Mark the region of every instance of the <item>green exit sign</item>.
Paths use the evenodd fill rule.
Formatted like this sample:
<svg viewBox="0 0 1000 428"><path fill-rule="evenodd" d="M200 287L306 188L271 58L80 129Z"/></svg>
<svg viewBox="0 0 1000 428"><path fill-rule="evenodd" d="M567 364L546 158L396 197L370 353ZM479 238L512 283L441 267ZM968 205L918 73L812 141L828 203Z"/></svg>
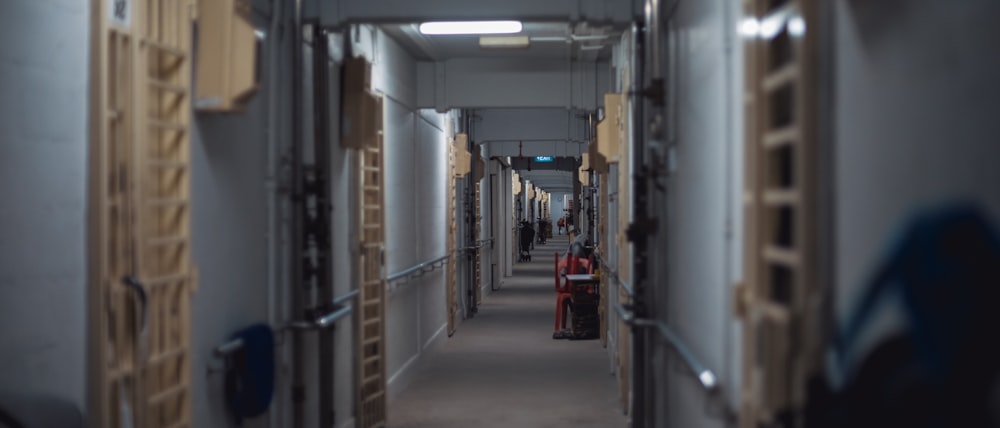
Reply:
<svg viewBox="0 0 1000 428"><path fill-rule="evenodd" d="M544 163L553 162L554 158L551 156L536 156L535 158L535 162Z"/></svg>

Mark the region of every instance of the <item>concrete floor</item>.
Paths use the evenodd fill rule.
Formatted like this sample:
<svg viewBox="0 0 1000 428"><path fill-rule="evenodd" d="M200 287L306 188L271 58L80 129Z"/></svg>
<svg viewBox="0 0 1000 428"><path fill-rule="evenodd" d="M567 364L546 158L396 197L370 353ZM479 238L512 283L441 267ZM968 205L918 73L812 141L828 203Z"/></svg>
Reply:
<svg viewBox="0 0 1000 428"><path fill-rule="evenodd" d="M584 427L605 428L626 427L626 419L620 411L615 378L610 374L606 350L602 348L599 340L573 341L552 339L555 302L553 287L553 252L567 248L566 236L557 236L546 245L536 245L532 262L515 264L513 277L507 279L502 289L484 298L478 314L460 325L457 333L437 349L414 380L389 406L389 426L394 428L505 427Z"/></svg>

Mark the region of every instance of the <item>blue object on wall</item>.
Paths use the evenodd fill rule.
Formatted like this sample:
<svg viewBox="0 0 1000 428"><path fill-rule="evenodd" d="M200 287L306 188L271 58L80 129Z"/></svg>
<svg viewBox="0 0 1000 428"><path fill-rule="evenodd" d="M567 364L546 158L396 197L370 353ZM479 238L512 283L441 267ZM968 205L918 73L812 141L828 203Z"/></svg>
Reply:
<svg viewBox="0 0 1000 428"><path fill-rule="evenodd" d="M238 426L246 418L256 417L266 412L272 400L274 388L275 359L274 354L274 335L270 326L263 324L256 324L234 334L230 339L242 339L244 346L227 357L226 364L227 368L225 377L227 402Z"/></svg>
<svg viewBox="0 0 1000 428"><path fill-rule="evenodd" d="M996 427L994 397L1000 382L1000 348L995 345L995 329L1000 323L996 302L1000 301L1000 237L983 212L974 205L958 204L922 212L907 227L874 272L856 308L850 315L842 331L834 332L833 344L841 374L850 374L843 385L833 389L817 380L810 385L806 426L810 428L879 428L887 426L904 426L913 428ZM873 345L863 339L880 312L891 305L901 309L905 322L905 331L889 335Z"/></svg>

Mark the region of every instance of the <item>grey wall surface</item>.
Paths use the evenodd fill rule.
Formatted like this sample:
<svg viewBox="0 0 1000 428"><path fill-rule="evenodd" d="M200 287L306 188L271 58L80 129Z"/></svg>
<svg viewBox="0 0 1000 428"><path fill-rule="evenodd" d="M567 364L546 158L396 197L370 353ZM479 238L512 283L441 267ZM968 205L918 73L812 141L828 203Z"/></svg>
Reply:
<svg viewBox="0 0 1000 428"><path fill-rule="evenodd" d="M600 102L607 80L606 69L600 62L574 62L571 67L562 59L461 58L460 58L436 62L420 62L417 67L419 84L418 91L418 106L428 108L435 108L440 111L455 108L529 108L533 107L550 108L577 108L594 110Z"/></svg>
<svg viewBox="0 0 1000 428"><path fill-rule="evenodd" d="M474 111L477 116L475 132L476 143L488 145L491 156L578 156L585 148L587 122L576 116L584 113L580 110L574 110L563 108L546 108L482 109Z"/></svg>
<svg viewBox="0 0 1000 428"><path fill-rule="evenodd" d="M63 0L58 1L6 0L0 3L0 134L0 250L0 350L0 391L26 395L45 394L69 400L86 412L87 315L87 133L89 45L89 11L86 2Z"/></svg>
<svg viewBox="0 0 1000 428"><path fill-rule="evenodd" d="M922 209L960 201L972 201L992 215L994 227L1000 227L1000 170L996 162L1000 157L1000 121L996 120L1000 105L1000 58L995 42L1000 36L995 17L1000 16L1000 3L972 1L940 2L921 0L890 4L835 1L834 137L835 149L835 224L837 235L834 254L837 308L841 317L853 308L860 290L903 225Z"/></svg>
<svg viewBox="0 0 1000 428"><path fill-rule="evenodd" d="M558 234L559 230L557 224L558 220L564 215L563 209L565 208L564 203L566 193L554 193L550 195L550 214L554 235ZM565 234L565 227L563 231Z"/></svg>
<svg viewBox="0 0 1000 428"><path fill-rule="evenodd" d="M478 143L489 143L495 141L524 141L527 146L538 140L584 140L586 133L586 120L575 117L583 111L562 108L526 108L522 109L478 109L474 113L478 116L476 124L476 139Z"/></svg>
<svg viewBox="0 0 1000 428"><path fill-rule="evenodd" d="M386 266L388 274L398 272L421 262L445 255L446 221L447 148L452 136L446 134L446 115L416 108L416 61L392 39L373 27L363 26L355 45L372 63L372 84L374 91L384 94L385 188L386 219ZM426 354L425 350L446 335L441 334L446 320L445 297L445 279L442 269L412 281L390 289L387 304L387 370L390 399L400 392L410 380Z"/></svg>
<svg viewBox="0 0 1000 428"><path fill-rule="evenodd" d="M729 304L733 286L741 277L742 169L742 83L744 66L740 55L742 44L735 33L738 4L724 1L681 3L670 28L670 48L674 49L669 68L678 81L670 89L678 110L670 124L677 131L676 166L668 179L667 198L658 204L658 217L667 221L665 246L653 241L662 259L656 261L655 294L657 299L655 315L669 324L697 357L718 376L726 398L731 406L737 403L740 388L738 323L734 319ZM658 426L722 427L724 422L705 411L708 396L695 378L685 370L671 369L679 364L676 355L657 337L653 365L658 368L657 401L668 405L656 407Z"/></svg>
<svg viewBox="0 0 1000 428"><path fill-rule="evenodd" d="M265 104L256 97L245 113L237 115L196 115L193 128L192 149L192 217L195 264L198 268L199 288L193 298L192 324L193 392L194 420L202 426L226 426L229 417L225 414L224 383L221 375L205 376L209 365L218 366L221 362L212 357L212 348L224 342L229 335L251 324L268 322L267 279L268 272L266 235L267 229L265 178Z"/></svg>

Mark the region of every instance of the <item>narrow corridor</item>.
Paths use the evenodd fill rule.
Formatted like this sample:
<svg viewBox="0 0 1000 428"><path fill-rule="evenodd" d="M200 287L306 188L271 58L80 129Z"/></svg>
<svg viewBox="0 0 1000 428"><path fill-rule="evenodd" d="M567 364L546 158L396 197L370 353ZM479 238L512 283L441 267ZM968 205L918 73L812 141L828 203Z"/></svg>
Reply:
<svg viewBox="0 0 1000 428"><path fill-rule="evenodd" d="M0 280L0 428L520 428L524 427L661 428L1000 428L1000 350L991 334L1000 314L1000 0L703 0L0 0ZM553 253L568 250L568 235L532 250L532 262L519 262L516 250L525 229L575 231L600 272L554 291ZM577 304L580 336L600 334L601 340L554 340L553 323L558 297ZM603 301L592 302L595 278Z"/></svg>
<svg viewBox="0 0 1000 428"><path fill-rule="evenodd" d="M619 408L615 378L609 374L608 360L599 340L575 341L551 339L555 297L553 289L553 252L564 250L568 244L567 236L555 237L532 251L532 261L514 265L514 273L501 289L486 297L476 317L463 323L456 334L442 344L413 381L389 406L389 426L397 428L438 427L593 427L610 428L627 426Z"/></svg>

